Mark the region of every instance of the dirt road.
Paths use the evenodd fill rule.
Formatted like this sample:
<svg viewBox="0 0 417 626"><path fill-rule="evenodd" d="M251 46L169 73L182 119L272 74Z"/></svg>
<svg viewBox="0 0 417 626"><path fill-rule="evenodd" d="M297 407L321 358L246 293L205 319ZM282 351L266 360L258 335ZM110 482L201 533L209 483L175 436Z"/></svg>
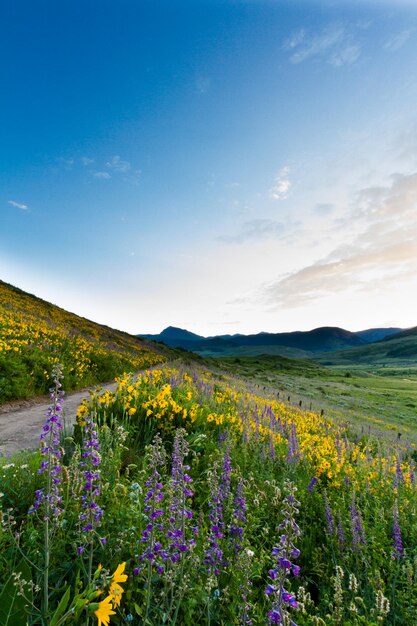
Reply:
<svg viewBox="0 0 417 626"><path fill-rule="evenodd" d="M8 456L17 451L25 449L37 449L39 445L41 431L45 421L45 414L51 401L45 400L26 407L0 413L0 453ZM74 423L76 414L77 407L84 398L89 397L89 390L86 389L78 392L71 393L65 396L63 413L64 417L64 424L68 427ZM100 389L112 391L116 389L116 383L97 385Z"/></svg>

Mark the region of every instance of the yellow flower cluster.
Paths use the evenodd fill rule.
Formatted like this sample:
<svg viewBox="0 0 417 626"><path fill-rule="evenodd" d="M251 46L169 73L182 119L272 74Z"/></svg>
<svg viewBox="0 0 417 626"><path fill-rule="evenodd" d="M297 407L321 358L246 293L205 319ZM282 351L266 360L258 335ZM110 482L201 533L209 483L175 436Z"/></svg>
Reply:
<svg viewBox="0 0 417 626"><path fill-rule="evenodd" d="M123 333L100 326L14 288L0 281L0 353L23 355L34 350L40 351L51 365L59 361L70 364L69 371L77 381L82 381L89 372L94 373L95 366L92 360L93 356L105 359L112 355L116 354L130 363L133 371L163 363L167 359L143 345L135 338ZM45 368L44 374L46 380L50 374Z"/></svg>
<svg viewBox="0 0 417 626"><path fill-rule="evenodd" d="M295 431L300 461L309 465L311 472L339 488L346 481L356 490L365 486L371 490L392 489L393 479L397 468L395 451L387 449L384 453L372 454L363 445L352 440L345 425L335 423L330 418L289 406L250 388L243 381L202 370L193 373L169 367L141 373L137 378L127 375L119 377L117 391L92 397L93 405L108 414L123 417L129 416L134 420L154 420L158 428L167 431L182 425L188 427L228 428L250 440L265 441L274 446L278 457L285 458L291 433ZM410 469L407 463L403 463L401 468L404 478L404 486L411 489ZM88 402L79 408L80 417L88 410Z"/></svg>
<svg viewBox="0 0 417 626"><path fill-rule="evenodd" d="M107 597L99 603L97 608L94 612L98 620L98 626L109 626L110 616L117 613L111 609L120 606L121 598L124 591L120 584L126 582L127 578L127 575L123 573L125 569L126 561L118 566L113 575L110 584Z"/></svg>

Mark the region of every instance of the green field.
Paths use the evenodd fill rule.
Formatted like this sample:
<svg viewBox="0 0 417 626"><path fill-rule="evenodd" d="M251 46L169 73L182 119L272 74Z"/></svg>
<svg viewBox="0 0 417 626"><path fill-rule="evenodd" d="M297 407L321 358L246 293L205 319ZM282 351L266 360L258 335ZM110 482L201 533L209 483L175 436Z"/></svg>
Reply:
<svg viewBox="0 0 417 626"><path fill-rule="evenodd" d="M318 412L322 410L330 416L344 421L349 420L355 428L387 433L391 438L398 438L398 433L417 444L417 365L394 366L390 367L365 365L323 366L310 360L292 359L264 355L255 357L232 357L209 360L211 364L217 364L219 368L252 380L258 384L276 389L284 400L293 405L298 405L302 401L302 407Z"/></svg>

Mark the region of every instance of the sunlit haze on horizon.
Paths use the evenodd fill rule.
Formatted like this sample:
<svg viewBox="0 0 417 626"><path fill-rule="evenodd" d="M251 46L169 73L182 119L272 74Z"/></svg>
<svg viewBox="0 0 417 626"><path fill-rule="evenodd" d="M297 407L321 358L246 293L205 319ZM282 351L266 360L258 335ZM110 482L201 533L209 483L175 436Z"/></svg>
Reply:
<svg viewBox="0 0 417 626"><path fill-rule="evenodd" d="M351 330L385 326L416 327L417 259L417 4L397 1L159 0L28 2L3 2L0 15L3 96L0 102L2 128L0 180L0 279L92 320L133 333L157 333L170 324L204 335L307 330L320 326L338 326Z"/></svg>

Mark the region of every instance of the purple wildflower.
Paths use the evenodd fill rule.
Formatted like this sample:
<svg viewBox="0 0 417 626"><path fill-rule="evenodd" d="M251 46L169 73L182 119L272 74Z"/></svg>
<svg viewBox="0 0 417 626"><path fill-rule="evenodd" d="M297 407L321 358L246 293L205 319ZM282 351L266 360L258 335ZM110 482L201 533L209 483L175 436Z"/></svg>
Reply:
<svg viewBox="0 0 417 626"><path fill-rule="evenodd" d="M293 624L288 612L288 608L297 608L298 605L295 596L290 592L286 590L284 586L290 574L298 576L300 572L300 567L296 565L292 562L300 555L299 549L294 546L293 540L301 534L301 532L295 520L295 516L298 512L298 508L299 503L294 496L296 488L292 482L286 482L286 489L288 494L284 499L284 506L282 511L284 518L279 527L283 532L280 538L278 546L273 548L272 553L276 560L276 567L269 570L269 577L272 582L268 584L264 593L272 599L272 606L268 614L268 624L274 624L283 625L288 623Z"/></svg>
<svg viewBox="0 0 417 626"><path fill-rule="evenodd" d="M104 512L97 502L101 489L101 475L99 467L101 462L100 447L95 423L92 417L87 416L83 435L82 460L80 464L83 474L84 481L83 488L83 493L81 497L81 507L82 511L79 518L81 526L81 531L85 536L86 542L91 542L93 533L100 524Z"/></svg>
<svg viewBox="0 0 417 626"><path fill-rule="evenodd" d="M159 539L163 537L163 532L164 528L163 523L164 511L161 505L164 498L163 485L161 481L161 475L157 469L165 466L165 450L163 446L161 438L157 435L151 448L149 460L149 466L151 473L145 484L146 489L144 513L147 518L148 522L142 533L140 541L143 547L140 557L140 565L134 569L134 574L137 575L142 571L143 563L148 563L148 578L150 578L150 572L153 566L159 574L163 573L165 569L164 563L168 560L169 556Z"/></svg>
<svg viewBox="0 0 417 626"><path fill-rule="evenodd" d="M324 503L326 522L326 533L329 535L334 535L335 533L335 529L334 518L331 506L327 496L326 490L324 493Z"/></svg>
<svg viewBox="0 0 417 626"><path fill-rule="evenodd" d="M62 452L60 445L60 434L63 427L62 422L62 410L64 394L61 381L63 377L61 364L55 364L52 371L54 387L50 389L51 404L48 409L46 415L46 420L40 437L41 443L41 452L43 459L37 474L47 473L47 483L46 488L40 489L35 491L35 501L33 505L29 510L29 513L34 513L42 505L44 505L44 519L49 520L51 515L58 516L62 511L62 494L60 485L62 470L61 464Z"/></svg>
<svg viewBox="0 0 417 626"><path fill-rule="evenodd" d="M292 421L290 434L288 440L288 450L286 459L287 463L294 464L299 460L300 456L300 451L297 437L296 428L294 423Z"/></svg>
<svg viewBox="0 0 417 626"><path fill-rule="evenodd" d="M231 472L232 468L229 450L224 453L222 473L220 481L216 470L210 474L211 483L211 487L209 503L209 516L210 526L208 534L208 541L209 545L205 552L205 557L204 562L210 575L218 576L220 573L220 569L225 563L224 555L222 547L222 540L224 536L225 529L224 518L224 507L230 496Z"/></svg>
<svg viewBox="0 0 417 626"><path fill-rule="evenodd" d="M346 542L344 528L343 520L341 515L339 514L337 529L337 533L339 549L342 553L344 551Z"/></svg>
<svg viewBox="0 0 417 626"><path fill-rule="evenodd" d="M234 500L234 508L232 518L232 523L230 529L230 535L231 539L230 546L236 554L242 550L242 542L244 531L244 527L246 520L246 510L247 510L244 492L244 485L243 480L240 476L238 483Z"/></svg>
<svg viewBox="0 0 417 626"><path fill-rule="evenodd" d="M396 461L396 466L394 478L393 483L393 490L398 489L398 488L400 484L404 484L405 482L404 476L402 471L400 459L397 456Z"/></svg>
<svg viewBox="0 0 417 626"><path fill-rule="evenodd" d="M356 504L355 496L354 492L352 498L352 503L350 507L351 534L352 544L352 549L358 553L361 549L362 545L366 544L366 539L362 519L361 514Z"/></svg>
<svg viewBox="0 0 417 626"><path fill-rule="evenodd" d="M308 486L307 489L308 492L311 493L315 490L314 489L318 482L318 479L315 475L310 481Z"/></svg>
<svg viewBox="0 0 417 626"><path fill-rule="evenodd" d="M192 480L186 472L190 469L188 465L184 465L184 459L188 453L188 444L185 438L186 432L184 429L178 429L175 435L172 458L172 492L171 501L169 509L168 528L167 534L168 542L167 552L172 563L177 563L196 543L194 537L189 537L190 531L195 535L199 531L196 526L190 527L190 525L193 515L189 502L193 495L190 486Z"/></svg>
<svg viewBox="0 0 417 626"><path fill-rule="evenodd" d="M271 433L269 440L269 456L271 461L275 461L276 456L275 447L272 434Z"/></svg>
<svg viewBox="0 0 417 626"><path fill-rule="evenodd" d="M399 521L399 517L398 504L396 500L394 504L393 515L393 527L392 531L393 541L393 559L398 560L402 558L404 553L403 545L402 541L401 532Z"/></svg>

